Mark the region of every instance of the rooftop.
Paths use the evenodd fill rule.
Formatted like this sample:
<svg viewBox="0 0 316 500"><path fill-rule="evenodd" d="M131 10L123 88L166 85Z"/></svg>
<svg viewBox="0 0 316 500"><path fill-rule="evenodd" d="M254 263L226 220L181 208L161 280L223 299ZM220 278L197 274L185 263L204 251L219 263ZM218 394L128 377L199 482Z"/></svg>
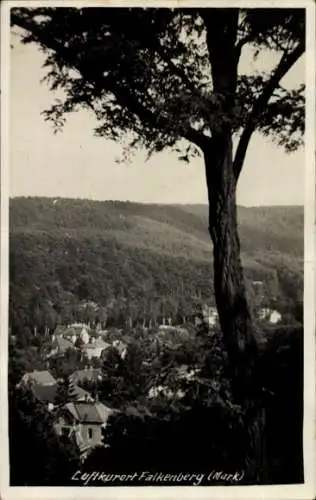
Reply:
<svg viewBox="0 0 316 500"><path fill-rule="evenodd" d="M91 330L90 335L93 337L108 337L108 332L109 334L108 330Z"/></svg>
<svg viewBox="0 0 316 500"><path fill-rule="evenodd" d="M65 407L73 416L76 420L82 423L97 423L101 424L105 423L110 415L112 414L113 410L99 402L88 402L71 402L66 404Z"/></svg>
<svg viewBox="0 0 316 500"><path fill-rule="evenodd" d="M97 381L98 379L102 374L102 373L101 369L86 368L84 369L75 371L70 377L71 380L76 383L81 382L85 380L92 381Z"/></svg>
<svg viewBox="0 0 316 500"><path fill-rule="evenodd" d="M75 323L67 326L65 325L58 325L55 330L55 335L71 336L75 335L79 335L82 331L85 328L88 332L90 330L89 326L85 324L81 323Z"/></svg>
<svg viewBox="0 0 316 500"><path fill-rule="evenodd" d="M98 339L98 338L94 341L96 342L90 342L86 344L83 345L82 348L96 348L96 347L104 349L108 348L112 345L108 343L103 341L102 339Z"/></svg>
<svg viewBox="0 0 316 500"><path fill-rule="evenodd" d="M66 339L60 337L56 337L52 343L52 348L57 348L61 351L64 352L71 348L72 349L74 349L74 344L70 341Z"/></svg>
<svg viewBox="0 0 316 500"><path fill-rule="evenodd" d="M37 384L33 386L32 390L36 397L46 404L55 402L56 396L58 389L58 383L49 386ZM74 383L71 392L72 396L76 399L92 398L89 392L86 391Z"/></svg>
<svg viewBox="0 0 316 500"><path fill-rule="evenodd" d="M25 374L23 378L31 380L37 384L46 385L52 385L56 384L56 381L49 371L38 371L34 370L36 371L30 372Z"/></svg>

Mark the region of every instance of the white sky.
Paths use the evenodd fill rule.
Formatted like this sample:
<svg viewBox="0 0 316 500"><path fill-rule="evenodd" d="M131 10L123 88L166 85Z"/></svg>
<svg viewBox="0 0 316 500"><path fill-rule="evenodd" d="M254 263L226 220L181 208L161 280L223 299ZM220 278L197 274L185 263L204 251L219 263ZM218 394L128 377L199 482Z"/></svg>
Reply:
<svg viewBox="0 0 316 500"><path fill-rule="evenodd" d="M200 158L193 160L189 165L179 162L175 154L165 153L155 155L151 160L145 163L145 153L139 153L129 165L119 165L114 161L121 155L121 146L111 141L93 136L94 119L87 112L80 112L70 117L62 133L54 135L50 124L45 122L40 113L52 103L53 96L45 84L39 84L43 74L43 56L35 46L24 46L18 42L17 36L12 39L14 47L11 51L10 78L10 165L9 176L10 196L43 196L81 198L105 200L126 200L144 202L175 203L207 203L207 198L203 162ZM289 155L266 139L259 136L254 136L249 147L243 171L240 177L237 202L244 206L267 205L291 205L304 204L304 150ZM304 58L302 58L287 77L288 86L295 86L304 81ZM266 56L260 63L261 67L270 68L272 60ZM251 71L247 55L242 62L243 72Z"/></svg>

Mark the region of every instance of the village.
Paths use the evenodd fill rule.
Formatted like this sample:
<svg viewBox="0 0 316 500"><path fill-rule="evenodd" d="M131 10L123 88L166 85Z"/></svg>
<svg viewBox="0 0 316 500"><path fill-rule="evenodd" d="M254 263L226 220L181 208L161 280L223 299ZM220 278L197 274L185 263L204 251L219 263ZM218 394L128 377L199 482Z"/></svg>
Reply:
<svg viewBox="0 0 316 500"><path fill-rule="evenodd" d="M130 336L122 329L105 328L100 324L92 325L78 322L67 325L58 325L52 333L47 333L42 354L46 369L32 371L24 374L16 387L25 387L31 390L35 397L54 418L54 429L57 435L62 437L66 436L74 440L80 452L80 458L83 462L92 450L103 443L102 431L107 426L108 418L120 409L111 407L100 400L98 391L86 389L97 387L98 383L102 383L103 373L102 367L109 353L114 351L124 363L129 348ZM155 337L158 342L167 343L168 339L177 337L189 338L189 330L186 325L172 325L172 319L163 319L163 323L156 328ZM69 353L76 354L78 361L78 368L68 375L66 381L61 377L55 377L52 373L52 367L55 361L65 360ZM211 335L218 324L218 314L216 308L204 305L202 309L202 314L197 314L194 318L194 328L202 324L206 325ZM175 391L165 385L159 384L151 386L148 390L148 398L154 398L162 394L167 398L183 398L184 392L180 389ZM258 320L266 322L271 325L275 325L281 321L282 317L278 311L267 308L260 308L257 313ZM184 365L180 366L177 375L179 379L191 380L198 375L198 371ZM68 386L64 399L58 397L61 385L67 382ZM149 330L148 326L143 326L144 331Z"/></svg>

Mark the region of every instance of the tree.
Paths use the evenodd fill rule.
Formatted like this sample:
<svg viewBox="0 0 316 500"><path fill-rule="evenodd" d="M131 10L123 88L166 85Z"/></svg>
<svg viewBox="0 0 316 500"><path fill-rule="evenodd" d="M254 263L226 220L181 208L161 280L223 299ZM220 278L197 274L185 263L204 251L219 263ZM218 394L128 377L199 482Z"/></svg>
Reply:
<svg viewBox="0 0 316 500"><path fill-rule="evenodd" d="M64 125L66 115L81 108L92 110L98 121L96 135L117 140L124 134L131 139L126 145L126 155L132 148L145 147L150 155L168 148L178 151L180 160L188 161L192 155L200 154L204 159L209 205L209 230L213 245L214 288L220 324L229 357L235 399L251 405L258 395L258 376L254 373L257 366L258 348L249 307L240 255L240 244L237 225L236 189L250 140L255 131L271 137L289 153L301 145L304 129L304 84L291 91L282 85L282 79L305 52L305 9L273 8L269 9L207 8L194 9L84 8L19 8L11 10L11 25L21 28L23 43L37 43L45 53L48 72L45 79L53 90L64 90L65 99L56 103L44 113L47 120L52 120L58 130ZM239 60L247 45L255 58L269 49L278 56L278 62L271 73L239 74ZM233 155L233 138L238 138L237 148Z"/></svg>
<svg viewBox="0 0 316 500"><path fill-rule="evenodd" d="M56 434L53 425L53 417L41 403L37 401L32 392L26 387L9 391L9 412L10 416L9 425L10 459L10 485L15 486L55 486L70 485L72 475L80 466L79 452L71 442L62 442Z"/></svg>
<svg viewBox="0 0 316 500"><path fill-rule="evenodd" d="M70 401L75 399L75 390L74 385L70 378L68 377L64 377L66 378L60 380L58 383L56 395L54 403L58 406L62 406Z"/></svg>
<svg viewBox="0 0 316 500"><path fill-rule="evenodd" d="M148 348L145 342L142 344L136 340L129 342L126 355L123 360L116 347L109 347L105 353L102 369L102 380L98 387L100 398L118 407L127 402L135 401L139 398L146 396L150 387L149 383L152 367L150 368L143 365L143 362L146 357Z"/></svg>
<svg viewBox="0 0 316 500"><path fill-rule="evenodd" d="M55 356L50 359L50 365L53 375L57 378L67 379L72 373L78 369L78 367L82 366L81 360L81 356L80 351L70 348L61 356Z"/></svg>

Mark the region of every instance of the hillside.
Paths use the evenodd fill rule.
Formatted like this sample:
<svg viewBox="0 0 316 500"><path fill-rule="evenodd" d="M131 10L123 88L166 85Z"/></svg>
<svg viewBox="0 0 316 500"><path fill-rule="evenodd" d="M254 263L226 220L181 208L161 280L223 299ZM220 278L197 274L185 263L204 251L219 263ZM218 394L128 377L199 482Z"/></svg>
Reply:
<svg viewBox="0 0 316 500"><path fill-rule="evenodd" d="M30 324L51 324L83 315L82 303L87 313L87 301L99 305L98 315L118 321L120 317L158 317L162 315L181 316L191 313L201 299L213 303L211 278L212 268L212 250L207 229L207 205L165 205L110 201L101 202L88 200L35 198L15 198L10 200L10 245L11 321L13 325ZM243 260L248 280L264 280L266 300L273 297L285 304L294 303L300 296L302 289L303 255L303 207L270 207L248 208L239 207L238 212Z"/></svg>

